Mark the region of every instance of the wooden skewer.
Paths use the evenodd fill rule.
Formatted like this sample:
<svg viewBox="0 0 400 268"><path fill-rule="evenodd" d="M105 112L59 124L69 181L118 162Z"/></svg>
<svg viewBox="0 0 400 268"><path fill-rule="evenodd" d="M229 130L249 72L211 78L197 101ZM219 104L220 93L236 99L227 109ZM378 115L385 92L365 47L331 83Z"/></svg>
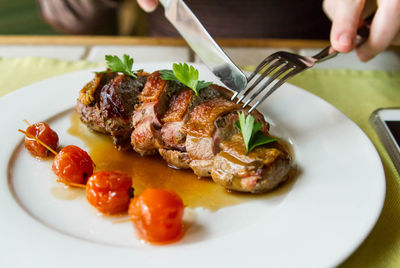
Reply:
<svg viewBox="0 0 400 268"><path fill-rule="evenodd" d="M76 187L81 188L86 188L86 185L77 183L69 182L58 179L57 182L63 183L64 184L68 186Z"/></svg>
<svg viewBox="0 0 400 268"><path fill-rule="evenodd" d="M35 139L36 141L47 149L55 155L59 154L55 151L53 149L43 142L38 138L30 134L23 130L19 129L17 130L22 133L23 133L28 137L32 139Z"/></svg>
<svg viewBox="0 0 400 268"><path fill-rule="evenodd" d="M112 223L114 224L118 224L127 222L131 221L130 218L125 218L127 219L122 219L113 221Z"/></svg>

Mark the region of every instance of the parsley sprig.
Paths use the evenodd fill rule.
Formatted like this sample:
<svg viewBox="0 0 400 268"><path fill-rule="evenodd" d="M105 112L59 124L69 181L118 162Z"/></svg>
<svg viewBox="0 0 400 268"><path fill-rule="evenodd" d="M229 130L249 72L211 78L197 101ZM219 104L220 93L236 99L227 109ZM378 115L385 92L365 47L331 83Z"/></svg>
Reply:
<svg viewBox="0 0 400 268"><path fill-rule="evenodd" d="M202 88L208 87L213 82L206 82L202 80L199 80L199 73L197 69L191 65L184 63L173 63L173 70L160 70L162 80L170 80L179 82L187 86L193 90L197 97L199 92Z"/></svg>
<svg viewBox="0 0 400 268"><path fill-rule="evenodd" d="M238 112L239 120L235 123L239 130L241 131L245 145L246 151L246 155L252 150L256 147L265 144L276 141L279 139L264 135L260 130L261 126L261 122L255 122L254 116L250 115L246 117L244 112Z"/></svg>
<svg viewBox="0 0 400 268"><path fill-rule="evenodd" d="M105 58L108 68L113 72L117 72L122 73L126 75L132 76L133 78L137 78L136 74L132 73L132 68L134 60L129 56L130 55L124 54L121 60L118 56L106 55ZM104 73L107 71L102 71L104 72L98 72L100 73Z"/></svg>

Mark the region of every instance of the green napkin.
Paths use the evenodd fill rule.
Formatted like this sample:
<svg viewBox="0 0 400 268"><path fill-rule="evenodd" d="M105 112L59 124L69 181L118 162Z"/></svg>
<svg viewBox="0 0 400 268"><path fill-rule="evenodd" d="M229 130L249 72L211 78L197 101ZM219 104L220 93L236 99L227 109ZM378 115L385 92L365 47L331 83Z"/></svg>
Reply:
<svg viewBox="0 0 400 268"><path fill-rule="evenodd" d="M387 153L369 123L369 116L375 109L383 107L400 107L400 71L391 72L383 71L328 70L310 69L293 78L290 82L295 85L307 90L331 103L361 127L375 145L381 157L384 166L386 177L387 193L383 211L376 225L368 237L356 252L343 263L341 267L400 267L400 179ZM35 58L0 59L0 96L4 95L24 86L43 79L69 72L96 67L105 66L102 64L79 61L71 62L45 58Z"/></svg>

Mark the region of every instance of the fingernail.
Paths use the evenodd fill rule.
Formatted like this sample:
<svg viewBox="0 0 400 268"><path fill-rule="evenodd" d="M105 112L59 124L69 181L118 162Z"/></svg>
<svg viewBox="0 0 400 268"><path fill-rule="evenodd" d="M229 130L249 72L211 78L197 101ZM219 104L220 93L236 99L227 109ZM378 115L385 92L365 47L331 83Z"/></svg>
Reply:
<svg viewBox="0 0 400 268"><path fill-rule="evenodd" d="M339 45L346 46L352 46L352 41L353 41L351 37L348 33L345 32L343 33L339 36L338 41L341 44Z"/></svg>
<svg viewBox="0 0 400 268"><path fill-rule="evenodd" d="M371 54L365 52L365 51L358 49L357 51L357 55L362 62L366 62L373 58L373 56L369 55Z"/></svg>
<svg viewBox="0 0 400 268"><path fill-rule="evenodd" d="M143 10L147 12L151 12L155 10L157 6L154 0L143 0L139 2L141 7L142 7Z"/></svg>

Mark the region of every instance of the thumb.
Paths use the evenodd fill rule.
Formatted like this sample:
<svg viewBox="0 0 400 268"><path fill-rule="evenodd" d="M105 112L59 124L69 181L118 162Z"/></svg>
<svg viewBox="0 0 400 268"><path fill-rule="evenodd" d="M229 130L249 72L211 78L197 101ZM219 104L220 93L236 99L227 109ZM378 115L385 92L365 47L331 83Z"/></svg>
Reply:
<svg viewBox="0 0 400 268"><path fill-rule="evenodd" d="M157 6L159 1L157 0L137 0L138 4L143 10L147 12L151 12L155 10Z"/></svg>
<svg viewBox="0 0 400 268"><path fill-rule="evenodd" d="M349 52L354 48L357 29L358 25L360 21L361 13L364 6L365 0L352 1L350 0L336 0L332 20L331 39L331 43L334 49L340 52Z"/></svg>

